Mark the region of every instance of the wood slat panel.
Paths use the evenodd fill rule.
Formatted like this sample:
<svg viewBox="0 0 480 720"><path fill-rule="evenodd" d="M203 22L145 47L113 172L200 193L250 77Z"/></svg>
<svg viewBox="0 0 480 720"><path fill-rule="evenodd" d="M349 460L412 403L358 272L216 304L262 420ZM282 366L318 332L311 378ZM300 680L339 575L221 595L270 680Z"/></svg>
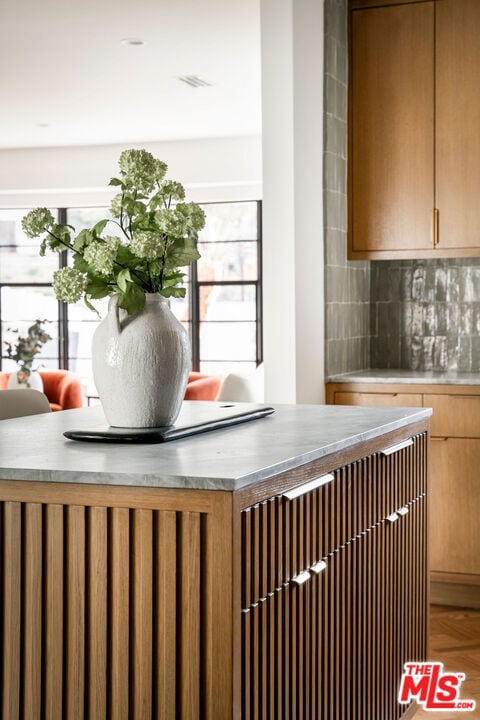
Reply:
<svg viewBox="0 0 480 720"><path fill-rule="evenodd" d="M110 537L110 583L109 602L110 648L109 659L110 663L109 704L111 716L111 720L129 720L129 690L130 686L129 665L129 628L130 606L130 511L125 508L111 508L110 513L109 533Z"/></svg>
<svg viewBox="0 0 480 720"><path fill-rule="evenodd" d="M357 536L409 502L419 484L421 475L418 468L413 473L412 459L417 452L423 453L425 449L419 436L414 436L414 444L387 456L376 453L337 470L333 481L290 501L279 495L242 510L241 514L242 540L242 608L248 608L318 561L336 551Z"/></svg>
<svg viewBox="0 0 480 720"><path fill-rule="evenodd" d="M133 587L131 627L131 668L133 676L130 713L133 720L150 720L152 713L153 643L153 569L152 565L153 547L153 513L149 510L133 510L131 520L133 533L132 564L132 573Z"/></svg>
<svg viewBox="0 0 480 720"><path fill-rule="evenodd" d="M101 718L106 716L107 706L107 550L108 529L107 524L107 509L103 507L93 507L88 509L88 575L86 579L88 591L88 614L87 619L88 637L87 641L88 663L88 684L87 689L89 717Z"/></svg>
<svg viewBox="0 0 480 720"><path fill-rule="evenodd" d="M66 548L67 552L66 583L66 683L65 710L67 717L80 718L84 717L85 663L85 592L86 588L85 563L85 508L81 506L70 506L66 509L67 517L67 529Z"/></svg>
<svg viewBox="0 0 480 720"><path fill-rule="evenodd" d="M181 634L178 676L180 700L180 717L199 718L200 708L200 578L200 516L195 513L182 513L180 521L180 570L181 576L180 609L180 620Z"/></svg>
<svg viewBox="0 0 480 720"><path fill-rule="evenodd" d="M63 592L64 580L64 508L60 505L45 505L44 511L45 531L45 612L43 674L45 718L62 718L63 692L63 650L64 604Z"/></svg>
<svg viewBox="0 0 480 720"><path fill-rule="evenodd" d="M413 494L425 487L425 463L426 435L415 438L414 444L387 457L377 453L338 469L333 482L291 502L277 496L275 522L270 521L267 541L263 541L261 512L271 501L256 505L244 512L242 540L250 577L263 566L265 551L275 559L281 546L284 560L283 580L267 598L256 598L243 613L243 710L247 718L276 718L289 720L399 720L404 710L397 702L397 690L404 663L413 657L426 658L426 539L423 516L418 512L423 502L423 493ZM332 548L324 556L327 566L319 575L312 572L305 584L298 586L289 579L321 558L319 549ZM409 511L392 524L386 516L406 505ZM262 589L263 575L251 581ZM271 534L275 528L276 538L273 548ZM274 657L282 658L276 667Z"/></svg>
<svg viewBox="0 0 480 720"><path fill-rule="evenodd" d="M233 550L238 547L237 542L233 543L233 537L231 521L232 513L232 496L227 493L219 493L217 512L200 516L200 550L197 557L200 567L200 611L201 615L200 660L200 716L221 720L232 703L232 697L237 698L237 693L241 683L241 673L236 671L241 649L237 634L239 623L232 627L232 598L237 609L240 605L239 587L236 576L234 582L232 557L235 558L235 568L240 557L240 553Z"/></svg>
<svg viewBox="0 0 480 720"><path fill-rule="evenodd" d="M68 719L111 720L182 718L222 720L232 704L233 673L231 496L220 493L213 512L206 514L116 507L0 501L0 687L2 720ZM266 613L262 622L265 658L271 650L275 627ZM267 504L261 538L269 540L272 504ZM274 578L275 568L266 552L265 567ZM262 673L267 687L267 677L275 677L266 664Z"/></svg>
<svg viewBox="0 0 480 720"><path fill-rule="evenodd" d="M24 546L23 550L24 580L23 594L24 598L23 633L24 650L23 671L23 711L24 717L30 720L39 720L41 712L42 643L42 635L41 630L42 622L42 508L40 504L26 504L24 512Z"/></svg>
<svg viewBox="0 0 480 720"><path fill-rule="evenodd" d="M176 631L177 625L176 596L172 589L175 585L176 573L176 543L177 521L175 512L157 513L156 534L157 557L156 562L157 569L156 584L156 606L155 610L156 622L156 691L157 695L156 708L156 714L157 720L176 716Z"/></svg>
<svg viewBox="0 0 480 720"><path fill-rule="evenodd" d="M12 720L19 718L20 700L20 674L21 608L21 503L5 502L3 510L3 569L4 573L3 590L3 653L2 696L3 717Z"/></svg>

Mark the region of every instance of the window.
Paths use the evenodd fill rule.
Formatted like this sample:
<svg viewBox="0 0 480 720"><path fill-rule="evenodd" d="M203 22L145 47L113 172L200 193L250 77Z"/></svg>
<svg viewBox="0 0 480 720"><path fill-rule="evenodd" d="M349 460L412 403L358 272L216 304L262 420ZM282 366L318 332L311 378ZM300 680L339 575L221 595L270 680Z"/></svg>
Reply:
<svg viewBox="0 0 480 720"><path fill-rule="evenodd" d="M257 201L202 203L206 216L206 224L198 239L198 248L202 257L188 269L186 280L186 299L171 299L171 309L186 328L191 340L193 369L209 374L222 375L230 371L249 372L262 360L261 301L261 203ZM91 371L91 339L100 320L81 302L71 306L57 301L51 288L52 271L70 262L67 254L38 256L38 243L25 237L21 229L21 219L29 209L22 210L0 210L0 341L10 338L9 328L23 331L37 318L50 320L49 332L55 338L44 346L40 358L44 368L64 367L78 373L89 387L93 386ZM107 208L65 208L57 210L60 221L73 225L77 231L90 226L106 215ZM93 302L103 318L106 314L108 303L107 299ZM0 367L5 370L13 370L14 362L2 359ZM113 224L108 232L115 233Z"/></svg>
<svg viewBox="0 0 480 720"><path fill-rule="evenodd" d="M26 330L37 318L51 321L48 330L53 339L43 346L39 358L42 365L47 368L55 368L62 367L60 326L61 304L56 300L51 285L52 272L59 267L59 257L53 255L43 258L39 258L39 243L26 237L21 229L21 220L28 210L0 210L0 347L4 353L4 340L16 340L12 330L18 330L20 334L26 334ZM14 370L16 366L12 360L0 359L2 369L9 371Z"/></svg>

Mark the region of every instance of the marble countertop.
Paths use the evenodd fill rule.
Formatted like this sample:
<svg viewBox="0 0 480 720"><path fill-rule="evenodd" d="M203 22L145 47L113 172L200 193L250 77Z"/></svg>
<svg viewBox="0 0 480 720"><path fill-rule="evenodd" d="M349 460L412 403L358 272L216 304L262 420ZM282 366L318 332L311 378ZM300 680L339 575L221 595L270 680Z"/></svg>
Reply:
<svg viewBox="0 0 480 720"><path fill-rule="evenodd" d="M364 383L386 383L397 384L401 383L410 384L443 384L466 385L476 385L480 384L480 373L475 373L451 371L444 372L424 371L407 370L399 369L371 369L330 376L326 381L333 383L349 383L353 382Z"/></svg>
<svg viewBox="0 0 480 720"><path fill-rule="evenodd" d="M0 479L139 486L236 490L274 475L382 435L429 417L431 410L418 408L373 408L312 405L276 405L273 415L224 429L211 431L188 438L157 444L123 444L79 442L65 439L62 434L65 430L88 428L105 422L101 406L0 421Z"/></svg>

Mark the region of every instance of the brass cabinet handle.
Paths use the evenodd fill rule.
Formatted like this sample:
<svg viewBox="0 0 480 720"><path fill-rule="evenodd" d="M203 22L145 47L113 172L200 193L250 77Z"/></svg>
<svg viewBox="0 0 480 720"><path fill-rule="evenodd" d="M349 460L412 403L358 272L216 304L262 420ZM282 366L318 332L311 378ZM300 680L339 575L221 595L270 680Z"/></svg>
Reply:
<svg viewBox="0 0 480 720"><path fill-rule="evenodd" d="M381 450L381 454L387 456L392 454L402 449L413 445L413 439L411 438L393 445Z"/></svg>
<svg viewBox="0 0 480 720"><path fill-rule="evenodd" d="M324 475L313 480L293 488L281 494L283 497L289 500L292 500L306 493L330 482L335 479L333 473L328 473Z"/></svg>
<svg viewBox="0 0 480 720"><path fill-rule="evenodd" d="M439 211L437 208L433 208L432 215L432 244L435 249L439 241Z"/></svg>

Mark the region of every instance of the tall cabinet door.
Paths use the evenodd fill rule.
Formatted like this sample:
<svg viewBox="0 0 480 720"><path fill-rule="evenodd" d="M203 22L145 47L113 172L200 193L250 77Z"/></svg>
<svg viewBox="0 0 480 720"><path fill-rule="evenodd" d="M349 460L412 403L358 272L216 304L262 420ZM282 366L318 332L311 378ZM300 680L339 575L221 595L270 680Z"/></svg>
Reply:
<svg viewBox="0 0 480 720"><path fill-rule="evenodd" d="M480 247L480 132L480 0L443 0L436 4L436 200L436 206L439 210L439 224L438 249L448 248L465 249Z"/></svg>
<svg viewBox="0 0 480 720"><path fill-rule="evenodd" d="M480 440L471 438L451 438L432 438L430 458L431 518L431 571L438 572L471 575L480 575L480 533L478 515L478 508L480 504L480 485L478 481L478 469L480 465Z"/></svg>
<svg viewBox="0 0 480 720"><path fill-rule="evenodd" d="M351 66L352 70L349 121L351 126L349 156L349 173L350 212L349 227L350 256L360 258L364 252L370 257L382 258L382 252L402 251L409 257L412 249L432 249L432 212L434 205L434 2L359 9L351 12Z"/></svg>

